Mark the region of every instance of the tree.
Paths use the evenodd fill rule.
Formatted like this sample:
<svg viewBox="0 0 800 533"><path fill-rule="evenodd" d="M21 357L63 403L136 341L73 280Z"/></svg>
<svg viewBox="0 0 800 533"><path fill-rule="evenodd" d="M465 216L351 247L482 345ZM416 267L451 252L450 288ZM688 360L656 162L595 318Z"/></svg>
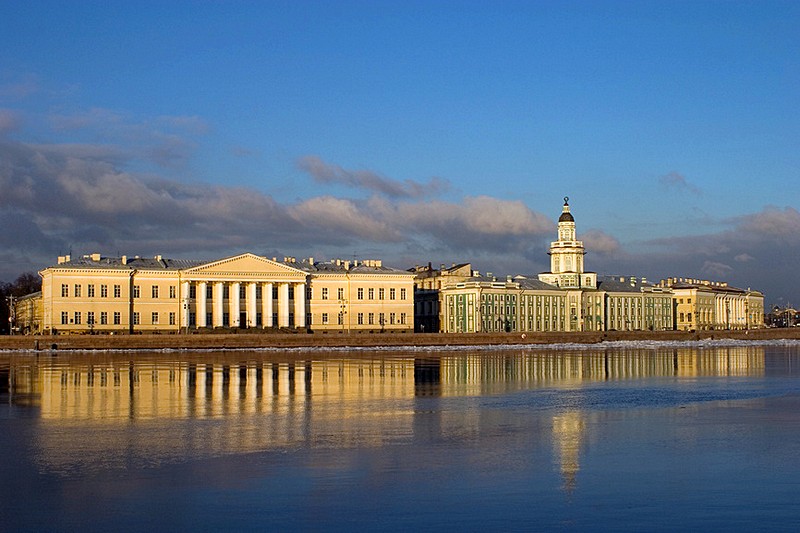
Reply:
<svg viewBox="0 0 800 533"><path fill-rule="evenodd" d="M25 296L37 292L41 290L41 279L38 274L31 272L27 272L20 275L11 285L10 289L12 294L17 297Z"/></svg>

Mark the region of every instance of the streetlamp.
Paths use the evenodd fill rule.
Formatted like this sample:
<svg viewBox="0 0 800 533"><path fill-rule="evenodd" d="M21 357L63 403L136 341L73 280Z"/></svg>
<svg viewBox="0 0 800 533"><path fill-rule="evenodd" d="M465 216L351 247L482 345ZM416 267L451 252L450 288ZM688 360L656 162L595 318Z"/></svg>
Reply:
<svg viewBox="0 0 800 533"><path fill-rule="evenodd" d="M190 299L188 296L183 298L184 320L184 333L188 335L189 323L189 315L190 303Z"/></svg>
<svg viewBox="0 0 800 533"><path fill-rule="evenodd" d="M16 310L15 305L16 296L10 295L6 297L9 313L8 319L9 325L9 335L14 335L14 323L16 318L15 314Z"/></svg>

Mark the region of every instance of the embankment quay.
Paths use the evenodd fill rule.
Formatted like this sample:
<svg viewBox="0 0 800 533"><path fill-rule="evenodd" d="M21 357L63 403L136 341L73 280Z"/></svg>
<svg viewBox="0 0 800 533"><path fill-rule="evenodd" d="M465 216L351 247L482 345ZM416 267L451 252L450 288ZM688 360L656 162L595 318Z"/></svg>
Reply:
<svg viewBox="0 0 800 533"><path fill-rule="evenodd" d="M474 346L575 343L586 344L615 341L665 341L672 342L729 339L759 341L786 339L800 339L800 328L766 328L762 329L731 331L723 330L695 332L679 331L665 331L655 332L633 331L539 333L487 333L451 334L403 334L293 333L238 333L180 334L104 335L14 336L0 337L0 350L147 350L171 349L188 350L223 349L292 348L312 347L323 348L358 347L451 346Z"/></svg>

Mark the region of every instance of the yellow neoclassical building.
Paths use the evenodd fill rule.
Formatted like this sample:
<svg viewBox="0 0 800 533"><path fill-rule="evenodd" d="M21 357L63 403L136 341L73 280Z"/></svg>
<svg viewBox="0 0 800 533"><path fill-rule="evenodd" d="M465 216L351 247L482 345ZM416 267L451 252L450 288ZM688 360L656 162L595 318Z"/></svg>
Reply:
<svg viewBox="0 0 800 533"><path fill-rule="evenodd" d="M575 221L566 197L558 223L558 239L550 244L551 271L539 273L536 277L518 276L499 279L489 273L482 277L476 272L472 277L459 279L441 275L440 304L440 327L443 332L551 332L629 330L663 331L673 329L673 293L670 288L656 286L641 278L611 276L601 277L584 269L585 248L582 241L577 240Z"/></svg>
<svg viewBox="0 0 800 533"><path fill-rule="evenodd" d="M731 286L727 282L722 282L688 278L669 278L660 282L660 286L669 287L674 292L676 329L683 330L716 330L760 328L764 326L764 297L761 292L749 289L745 290Z"/></svg>
<svg viewBox="0 0 800 533"><path fill-rule="evenodd" d="M313 331L411 331L413 327L413 273L383 266L380 260L316 262L311 258L298 261L294 258L272 259L248 253L209 262L153 257L109 257L93 254L74 259L69 256L60 257L57 264L42 270L42 330L46 333L107 332L177 332L181 330L238 329L252 328L273 329L309 329Z"/></svg>
<svg viewBox="0 0 800 533"><path fill-rule="evenodd" d="M709 330L760 328L764 325L764 295L758 291L735 288L725 283L673 277L655 284L636 276L601 276L585 270L584 257L586 253L583 242L576 239L575 221L566 197L564 202L558 222L557 239L551 243L549 250L551 269L534 277L518 276L499 279L489 273L481 277L475 270L464 269L461 277L449 276L447 270L435 271L429 268L418 271L417 294L429 300L434 300L433 292L438 293L439 325L442 332L551 331L620 331ZM418 318L431 320L418 310Z"/></svg>

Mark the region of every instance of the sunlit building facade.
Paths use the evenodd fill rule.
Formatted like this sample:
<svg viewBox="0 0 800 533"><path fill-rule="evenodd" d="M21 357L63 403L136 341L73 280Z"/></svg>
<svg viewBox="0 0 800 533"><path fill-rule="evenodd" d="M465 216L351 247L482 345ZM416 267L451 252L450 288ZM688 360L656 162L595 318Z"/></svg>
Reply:
<svg viewBox="0 0 800 533"><path fill-rule="evenodd" d="M47 333L112 333L170 332L219 329L309 329L313 331L413 331L413 273L386 267L379 260L314 262L313 257L303 260L287 257L280 261L248 253L210 262L168 259L158 255L153 258L105 257L93 253L73 260L70 256L60 257L58 264L42 270L42 330Z"/></svg>
<svg viewBox="0 0 800 533"><path fill-rule="evenodd" d="M536 277L518 276L499 279L489 274L462 280L449 280L443 276L440 292L441 328L444 332L567 332L575 331L642 330L660 331L673 329L673 294L670 288L656 286L639 277L599 277L596 273L585 270L584 260L585 250L583 242L577 239L575 222L566 197L558 223L558 239L550 244L551 272L539 273Z"/></svg>
<svg viewBox="0 0 800 533"><path fill-rule="evenodd" d="M674 292L676 329L689 331L696 330L720 330L727 329L738 330L764 327L764 297L761 292L748 289L747 290L734 287L725 282L721 282L688 278L669 278L658 283L663 287L668 287Z"/></svg>

